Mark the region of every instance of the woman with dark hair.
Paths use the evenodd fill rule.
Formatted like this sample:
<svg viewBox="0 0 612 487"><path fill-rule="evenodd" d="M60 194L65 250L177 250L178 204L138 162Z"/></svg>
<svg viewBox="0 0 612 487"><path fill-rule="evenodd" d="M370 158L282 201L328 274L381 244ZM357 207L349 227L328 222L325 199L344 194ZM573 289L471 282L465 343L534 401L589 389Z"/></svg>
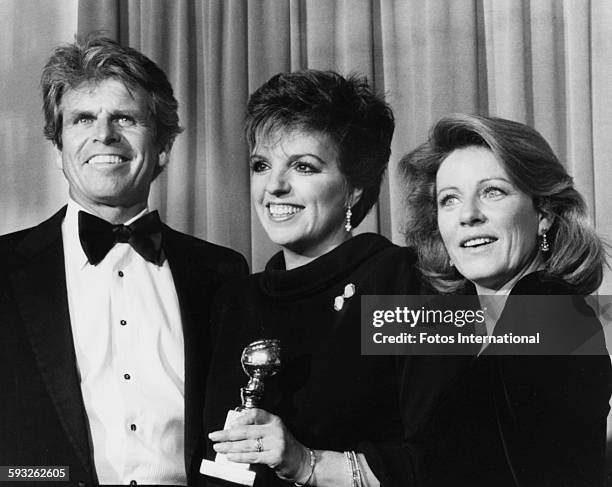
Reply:
<svg viewBox="0 0 612 487"><path fill-rule="evenodd" d="M206 392L205 424L212 443L206 456L212 460L217 452L225 453L230 461L258 464L256 485L354 485L406 485L415 473L409 451L402 445L416 436L425 404L435 387L416 389L411 399L416 406L402 416L398 405L407 382L399 376L407 370L398 357L362 356L360 338L360 296L371 294L411 294L417 290L413 253L374 233L352 236L351 229L360 223L376 202L388 160L394 124L391 108L358 77L345 78L332 72L306 71L275 75L249 98L246 133L250 148L252 200L263 228L282 250L269 261L264 271L220 293L213 322L215 346ZM246 410L231 427L222 431L227 410L239 405L239 391L248 381L240 364L241 351L252 341L269 338L280 339L283 352L281 371L267 382L261 409Z"/></svg>
<svg viewBox="0 0 612 487"><path fill-rule="evenodd" d="M435 413L438 419L428 466L423 468L428 485L594 486L603 484L606 420L610 390L610 364L600 323L583 298L596 290L602 281L605 252L603 243L588 223L585 203L561 163L541 135L526 125L503 119L461 114L444 117L433 128L428 141L403 158L400 164L407 188L407 243L417 250L419 271L432 291L446 293L477 293L483 306L487 306L486 335L497 338L512 333L519 336L540 332L542 342L539 347L506 345L494 340L484 346L456 386L446 394L444 405Z"/></svg>

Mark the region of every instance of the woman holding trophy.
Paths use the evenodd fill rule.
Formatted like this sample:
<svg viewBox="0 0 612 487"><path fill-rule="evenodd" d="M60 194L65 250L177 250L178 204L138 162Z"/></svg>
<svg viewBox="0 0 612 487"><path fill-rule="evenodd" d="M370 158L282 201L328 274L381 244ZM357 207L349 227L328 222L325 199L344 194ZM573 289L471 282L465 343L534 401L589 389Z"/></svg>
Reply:
<svg viewBox="0 0 612 487"><path fill-rule="evenodd" d="M282 248L268 263L264 271L220 293L213 316L214 351L207 387L204 419L210 442L206 458L212 460L217 451L233 462L256 465L256 485L314 485L318 486L407 485L415 474L414 462L404 440L417 436L424 401L433 400L435 386L415 387L410 393L412 407L398 407L408 385L422 375L411 368L411 378L406 379L406 357L360 355L360 295L415 294L418 286L414 270L415 256L411 250L398 247L376 233L352 236L351 229L360 223L378 199L381 181L389 159L394 123L391 108L358 77L346 79L334 72L306 71L275 75L250 97L245 130L250 148L251 196L259 218L270 239ZM241 366L241 355L246 346L259 339L280 339L283 361L278 373L266 383L261 406L244 410L232 424L223 430L227 411L239 404L239 391L248 379ZM218 480L208 476L209 485L217 485Z"/></svg>

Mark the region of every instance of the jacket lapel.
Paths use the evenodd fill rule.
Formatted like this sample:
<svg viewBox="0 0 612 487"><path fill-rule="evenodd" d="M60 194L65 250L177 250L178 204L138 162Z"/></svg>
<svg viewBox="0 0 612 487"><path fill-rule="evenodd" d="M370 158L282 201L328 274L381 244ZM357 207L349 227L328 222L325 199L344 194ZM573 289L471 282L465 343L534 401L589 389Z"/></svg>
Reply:
<svg viewBox="0 0 612 487"><path fill-rule="evenodd" d="M185 463L188 477L193 469L192 462L199 462L202 458L193 458L202 447L203 431L202 414L207 370L210 354L210 344L208 323L210 306L216 285L213 273L198 257L198 251L191 245L186 245L183 237L164 225L163 240L164 253L168 259L180 305L184 339L185 379Z"/></svg>
<svg viewBox="0 0 612 487"><path fill-rule="evenodd" d="M17 251L25 258L24 263L11 277L19 310L29 337L37 364L61 423L77 455L87 472L93 472L84 407L80 388L69 316L66 287L63 248L61 234L61 223L65 214L65 207L50 219L35 227L21 243Z"/></svg>

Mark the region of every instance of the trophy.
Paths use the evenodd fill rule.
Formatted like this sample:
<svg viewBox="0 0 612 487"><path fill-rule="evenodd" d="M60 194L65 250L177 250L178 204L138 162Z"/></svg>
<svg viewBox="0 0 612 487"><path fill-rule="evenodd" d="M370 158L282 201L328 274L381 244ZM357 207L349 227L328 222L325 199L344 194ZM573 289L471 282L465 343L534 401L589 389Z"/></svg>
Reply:
<svg viewBox="0 0 612 487"><path fill-rule="evenodd" d="M280 341L276 339L263 339L251 343L243 351L241 357L242 369L250 377L246 387L241 388L240 392L242 405L233 410L228 411L225 423L224 429L228 429L235 420L247 409L259 407L263 396L265 379L276 374L280 368ZM238 463L228 460L225 454L217 453L214 461L203 459L200 468L200 473L213 477L248 486L252 486L255 479L255 472L250 469L250 465L245 463Z"/></svg>

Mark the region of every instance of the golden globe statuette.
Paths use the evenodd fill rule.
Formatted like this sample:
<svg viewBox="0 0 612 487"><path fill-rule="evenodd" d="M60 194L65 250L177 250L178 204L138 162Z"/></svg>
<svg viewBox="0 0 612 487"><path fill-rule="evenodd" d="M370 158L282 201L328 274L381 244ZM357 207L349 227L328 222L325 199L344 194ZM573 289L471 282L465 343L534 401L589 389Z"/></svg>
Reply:
<svg viewBox="0 0 612 487"><path fill-rule="evenodd" d="M259 407L263 396L265 379L274 375L279 371L281 363L280 358L281 349L279 339L263 339L251 343L243 351L241 357L242 368L249 377L246 387L241 388L242 405L233 410L228 411L224 427L226 429L247 409ZM204 459L201 464L200 473L213 477L248 486L252 486L255 479L255 472L251 470L249 464L232 462L228 460L225 454L217 453L214 461Z"/></svg>

